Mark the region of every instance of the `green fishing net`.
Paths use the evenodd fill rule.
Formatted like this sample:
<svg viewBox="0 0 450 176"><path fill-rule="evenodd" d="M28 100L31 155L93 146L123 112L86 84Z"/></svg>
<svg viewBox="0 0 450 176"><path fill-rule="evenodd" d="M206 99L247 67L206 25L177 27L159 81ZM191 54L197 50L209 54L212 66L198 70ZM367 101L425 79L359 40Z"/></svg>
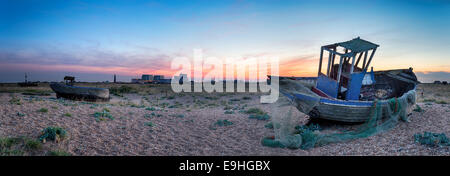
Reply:
<svg viewBox="0 0 450 176"><path fill-rule="evenodd" d="M273 104L271 116L275 134L275 136L262 138L261 144L265 146L274 147L307 149L332 143L343 142L355 139L368 137L391 129L397 125L400 121L408 121L407 117L407 113L415 103L416 97L415 91L411 90L405 94L398 98L394 98L386 100L375 101L371 109L371 113L366 122L361 125L356 130L331 133L324 133L320 131L318 126L296 126L297 123L294 115L292 115L297 109L306 114L316 106L319 102L319 98L301 102L289 99L293 91L297 94L313 95L304 83L292 81L287 81L296 85L287 87L280 84L280 90L286 96L280 96L278 102ZM300 109L298 103L302 103L307 105Z"/></svg>
<svg viewBox="0 0 450 176"><path fill-rule="evenodd" d="M284 80L280 80L279 83L279 89L282 95L285 95L278 98L282 98L277 101L277 108L288 105L296 107L299 111L304 113L307 114L319 103L320 98L318 95L311 91L311 89L314 85L314 84L306 82L297 81L286 79ZM294 96L295 93L299 96L303 96L302 101L294 100L294 102L293 102L285 97L286 96Z"/></svg>

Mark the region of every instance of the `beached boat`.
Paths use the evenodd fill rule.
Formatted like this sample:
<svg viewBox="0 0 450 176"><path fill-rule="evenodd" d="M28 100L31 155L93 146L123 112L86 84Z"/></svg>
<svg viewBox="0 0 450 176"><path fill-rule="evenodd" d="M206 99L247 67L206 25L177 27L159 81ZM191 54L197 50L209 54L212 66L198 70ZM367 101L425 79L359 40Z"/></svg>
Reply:
<svg viewBox="0 0 450 176"><path fill-rule="evenodd" d="M303 80L297 77L279 77L280 92L293 101L299 110L307 114L312 118L318 118L337 121L348 122L365 122L371 115L375 102L379 102L382 105L387 105L389 100L405 100L404 103L409 107L415 104L415 89L418 82L412 68L406 69L379 71L374 72L372 67L371 72L367 72L368 67L378 46L370 42L358 38L345 42L324 46L321 49L319 68L319 73L314 85L301 83ZM329 51L328 65L325 74L321 72L323 51ZM334 64L336 54L341 57L338 64ZM338 52L338 47L342 47L345 53ZM364 54L362 66L358 67L361 59ZM372 50L370 58L367 58L368 52ZM268 79L273 79L271 75ZM384 112L382 114L389 114Z"/></svg>
<svg viewBox="0 0 450 176"><path fill-rule="evenodd" d="M70 80L71 82L66 84L62 83L51 83L50 86L52 90L56 93L57 98L63 97L64 98L77 100L98 101L109 101L110 97L109 93L109 89L104 88L84 87L73 86L74 77L65 77L65 80Z"/></svg>
<svg viewBox="0 0 450 176"><path fill-rule="evenodd" d="M62 83L51 83L50 86L52 90L56 93L57 98L63 97L64 98L77 100L98 101L109 101L110 96L109 95L109 89L102 88L84 87L80 87L68 85L66 85Z"/></svg>

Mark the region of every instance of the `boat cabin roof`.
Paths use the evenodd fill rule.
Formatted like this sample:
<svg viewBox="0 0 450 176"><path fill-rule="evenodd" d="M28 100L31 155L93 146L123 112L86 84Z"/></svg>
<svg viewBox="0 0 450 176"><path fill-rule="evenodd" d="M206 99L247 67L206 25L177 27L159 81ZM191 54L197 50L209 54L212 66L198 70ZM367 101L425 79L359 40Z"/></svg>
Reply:
<svg viewBox="0 0 450 176"><path fill-rule="evenodd" d="M354 39L353 39L349 41L338 43L336 45L343 47L352 51L353 52L359 53L360 52L369 50L377 48L380 45L375 44L365 40L361 39L359 37Z"/></svg>
<svg viewBox="0 0 450 176"><path fill-rule="evenodd" d="M368 51L374 49L375 49L380 46L378 45L373 43L362 39L359 37L358 37L351 40L343 42L333 44L324 46L326 48L331 48L342 47L346 50L349 50L349 53L342 54L340 53L336 53L339 55L344 55L348 57L354 56L357 53Z"/></svg>
<svg viewBox="0 0 450 176"><path fill-rule="evenodd" d="M65 75L64 80L71 80L71 81L75 80L75 77L71 76L66 76Z"/></svg>

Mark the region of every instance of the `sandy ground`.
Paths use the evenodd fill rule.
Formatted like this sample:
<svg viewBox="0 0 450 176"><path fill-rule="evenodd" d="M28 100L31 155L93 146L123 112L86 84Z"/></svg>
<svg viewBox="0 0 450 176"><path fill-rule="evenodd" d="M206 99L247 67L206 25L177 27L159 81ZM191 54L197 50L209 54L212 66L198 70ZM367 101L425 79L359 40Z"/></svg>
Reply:
<svg viewBox="0 0 450 176"><path fill-rule="evenodd" d="M430 147L414 143L413 134L427 131L443 133L450 137L450 105L433 102L419 103L424 112L413 112L408 123L403 122L390 131L367 138L354 140L349 142L332 144L307 150L296 150L266 147L261 145L261 138L275 134L272 130L264 127L269 121L249 119L247 114L240 112L252 107L257 107L267 112L272 112L273 106L259 103L260 94L194 94L174 95L170 98L163 98L164 94L151 94L147 95L127 94L123 97L116 97L108 103L90 103L67 100L63 101L55 99L55 95L45 96L31 96L18 93L0 93L0 137L11 137L26 136L32 138L38 138L42 129L49 126L57 126L62 127L68 131L69 137L60 143L50 142L45 143L42 152L58 149L66 151L74 155L223 155L446 155L450 155L450 147ZM114 119L108 119L98 122L92 114L100 112L105 108L109 109ZM299 112L294 112L299 125L308 122L308 117ZM325 127L333 130L354 128L354 126L340 124ZM214 126L215 121L227 119L234 124L228 126ZM21 105L9 103L12 97L20 98ZM234 108L233 114L226 114L223 108L227 106ZM49 112L38 112L42 108L47 108ZM21 117L17 115L18 111L26 116ZM153 127L145 124L152 121ZM71 117L64 116L65 113L70 113ZM155 109L145 109L151 106Z"/></svg>

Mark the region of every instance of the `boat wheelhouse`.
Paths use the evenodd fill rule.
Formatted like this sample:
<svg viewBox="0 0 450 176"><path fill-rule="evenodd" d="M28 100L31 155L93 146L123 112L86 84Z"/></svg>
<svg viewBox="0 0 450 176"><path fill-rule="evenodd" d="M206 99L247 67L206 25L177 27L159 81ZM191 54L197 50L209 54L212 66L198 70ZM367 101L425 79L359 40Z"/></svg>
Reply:
<svg viewBox="0 0 450 176"><path fill-rule="evenodd" d="M321 48L317 84L313 91L320 95L335 98L347 100L359 100L360 92L364 78L365 79L364 83L369 84L373 83L374 79L373 68L370 73L367 73L370 64L379 45L370 42L359 38L344 42L323 46ZM322 70L325 52L328 52L328 60L326 69ZM322 71L326 71L323 74Z"/></svg>

